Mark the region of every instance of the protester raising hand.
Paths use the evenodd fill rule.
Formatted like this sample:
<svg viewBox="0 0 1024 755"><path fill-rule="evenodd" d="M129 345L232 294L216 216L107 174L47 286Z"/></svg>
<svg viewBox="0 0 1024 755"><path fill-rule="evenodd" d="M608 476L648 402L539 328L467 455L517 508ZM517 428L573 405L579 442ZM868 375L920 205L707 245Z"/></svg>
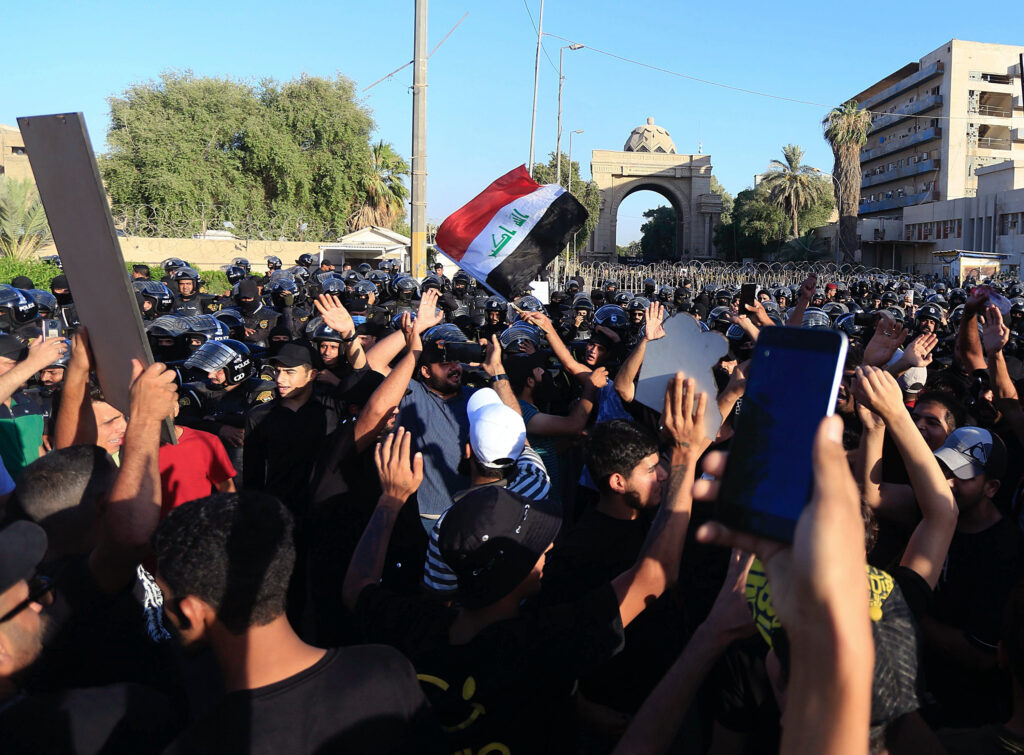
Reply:
<svg viewBox="0 0 1024 755"><path fill-rule="evenodd" d="M429 289L423 293L420 300L416 317L413 326L416 332L421 333L443 321L443 311L437 308L437 304L439 297L439 292L435 289Z"/></svg>
<svg viewBox="0 0 1024 755"><path fill-rule="evenodd" d="M354 322L350 314L334 294L321 294L314 303L317 310L323 318L324 323L345 338L354 337L356 330Z"/></svg>
<svg viewBox="0 0 1024 755"><path fill-rule="evenodd" d="M865 753L868 747L874 651L866 592L866 563L859 495L842 446L843 423L838 417L828 417L820 424L813 446L814 494L798 520L792 546L732 530L711 521L697 531L697 540L756 553L763 563L771 586L773 608L788 633L792 654L781 753ZM714 499L719 483L701 480L694 487L695 498ZM720 476L724 469L725 453L707 459L705 470Z"/></svg>
<svg viewBox="0 0 1024 755"><path fill-rule="evenodd" d="M664 313L663 307L658 301L650 303L645 312L644 331L644 338L648 341L658 340L666 336L663 325Z"/></svg>
<svg viewBox="0 0 1024 755"><path fill-rule="evenodd" d="M423 457L421 452L411 453L412 435L404 427L399 427L396 432L388 435L376 445L374 457L382 489L382 496L403 504L419 487L423 478Z"/></svg>
<svg viewBox="0 0 1024 755"><path fill-rule="evenodd" d="M866 346L863 360L866 365L885 367L892 358L896 351L903 343L908 333L906 329L886 314L881 314L879 318L873 336Z"/></svg>
<svg viewBox="0 0 1024 755"><path fill-rule="evenodd" d="M1003 349L1009 341L1010 335L1010 329L1004 324L1001 312L995 305L989 305L985 310L982 321L983 325L982 332L982 344L986 354L990 355Z"/></svg>
<svg viewBox="0 0 1024 755"><path fill-rule="evenodd" d="M696 394L696 381L692 378L685 378L682 372L677 372L667 385L661 423L662 436L676 448L687 449L699 455L710 442L704 432L704 422L707 399L707 393Z"/></svg>

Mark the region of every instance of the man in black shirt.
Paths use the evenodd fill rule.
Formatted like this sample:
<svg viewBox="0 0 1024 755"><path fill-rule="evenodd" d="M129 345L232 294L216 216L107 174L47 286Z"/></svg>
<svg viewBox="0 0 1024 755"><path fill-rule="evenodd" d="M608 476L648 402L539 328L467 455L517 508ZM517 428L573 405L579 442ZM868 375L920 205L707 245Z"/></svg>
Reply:
<svg viewBox="0 0 1024 755"><path fill-rule="evenodd" d="M576 601L555 606L522 605L538 593L546 553L558 530L559 519L531 505L526 499L499 486L485 486L469 491L450 507L438 534L441 555L457 577L459 609L395 595L378 585L385 549L399 511L422 481L422 455L411 455L411 437L403 427L380 444L376 457L383 493L351 561L343 592L345 603L356 615L368 637L398 646L409 655L447 733L450 750L475 752L486 746L519 753L571 748L572 693L578 676L613 656L623 645L623 628L675 581L690 513L692 484L697 457L706 445L703 435L704 396L696 397L695 382L678 374L668 385L663 423L672 441L672 467L666 497L640 555L630 568Z"/></svg>
<svg viewBox="0 0 1024 755"><path fill-rule="evenodd" d="M153 539L158 579L165 596L167 612L185 646L209 645L219 661L227 693L215 709L184 733L171 749L175 752L319 753L324 752L436 752L440 736L409 662L391 648L370 646L324 650L304 643L290 625L283 609L296 554L292 542L292 517L279 501L262 493L246 492L194 500L176 508L160 525Z"/></svg>

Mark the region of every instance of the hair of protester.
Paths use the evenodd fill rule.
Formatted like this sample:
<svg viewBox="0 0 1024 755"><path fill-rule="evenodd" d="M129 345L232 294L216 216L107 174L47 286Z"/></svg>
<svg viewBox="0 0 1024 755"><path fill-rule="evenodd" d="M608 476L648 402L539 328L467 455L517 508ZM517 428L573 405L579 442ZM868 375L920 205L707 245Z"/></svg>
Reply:
<svg viewBox="0 0 1024 755"><path fill-rule="evenodd" d="M585 456L586 464L599 490L608 492L610 476L617 473L627 478L634 468L646 457L658 451L657 439L651 431L637 423L625 420L617 419L597 424L586 439Z"/></svg>
<svg viewBox="0 0 1024 755"><path fill-rule="evenodd" d="M951 431L965 425L967 421L967 408L951 393L940 390L927 390L919 395L915 404L932 403L941 405L945 409L946 415L946 421Z"/></svg>
<svg viewBox="0 0 1024 755"><path fill-rule="evenodd" d="M213 608L219 621L232 633L240 635L252 626L264 626L284 613L288 587L296 558L292 535L293 521L291 514L277 498L258 491L215 495L187 502L175 509L161 522L153 536L152 543L158 573L176 597L195 596Z"/></svg>
<svg viewBox="0 0 1024 755"><path fill-rule="evenodd" d="M864 349L860 344L851 343L848 348L844 364L844 371L851 371L863 365Z"/></svg>
<svg viewBox="0 0 1024 755"><path fill-rule="evenodd" d="M14 498L16 507L30 519L43 527L53 547L58 548L87 533L90 529L101 501L111 490L116 474L116 467L104 449L91 444L72 446L56 450L37 459L23 469L18 478Z"/></svg>

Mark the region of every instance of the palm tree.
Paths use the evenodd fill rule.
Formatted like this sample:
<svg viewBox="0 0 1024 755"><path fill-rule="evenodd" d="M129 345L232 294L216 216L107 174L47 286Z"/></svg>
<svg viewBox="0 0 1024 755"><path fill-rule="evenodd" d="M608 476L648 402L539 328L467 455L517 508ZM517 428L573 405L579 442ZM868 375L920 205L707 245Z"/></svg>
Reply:
<svg viewBox="0 0 1024 755"><path fill-rule="evenodd" d="M52 238L43 207L33 182L29 179L19 180L3 177L0 181L0 255L20 260L29 259L40 249L52 244Z"/></svg>
<svg viewBox="0 0 1024 755"><path fill-rule="evenodd" d="M870 112L859 108L856 100L850 100L833 109L823 120L825 138L833 150L834 156L833 176L835 180L835 190L839 212L839 230L838 243L846 262L855 262L854 251L857 246L857 218L860 199L861 176L860 163L860 149L867 141L867 134L871 124Z"/></svg>
<svg viewBox="0 0 1024 755"><path fill-rule="evenodd" d="M800 211L822 199L822 185L814 168L800 164L805 151L797 145L789 144L783 148L784 161L771 160L770 169L763 179L772 202L781 207L791 217L793 237L799 237L799 225L798 218Z"/></svg>
<svg viewBox="0 0 1024 755"><path fill-rule="evenodd" d="M381 141L371 148L371 162L360 183L363 199L351 222L353 230L369 226L388 228L404 216L404 204L410 192L402 182L402 177L409 174L409 165L401 156L396 153L390 144Z"/></svg>

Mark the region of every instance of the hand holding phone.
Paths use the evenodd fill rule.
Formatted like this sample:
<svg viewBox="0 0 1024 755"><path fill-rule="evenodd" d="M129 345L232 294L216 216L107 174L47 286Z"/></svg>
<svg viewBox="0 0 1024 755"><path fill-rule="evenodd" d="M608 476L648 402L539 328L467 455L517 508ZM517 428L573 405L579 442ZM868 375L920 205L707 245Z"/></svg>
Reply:
<svg viewBox="0 0 1024 755"><path fill-rule="evenodd" d="M756 293L757 285L753 283L745 283L741 285L740 298L740 312L746 315L747 311L746 306L754 304Z"/></svg>
<svg viewBox="0 0 1024 755"><path fill-rule="evenodd" d="M791 542L797 521L810 496L813 482L812 449L815 432L823 417L833 412L848 345L843 332L794 328L766 328L760 335L752 358L743 401L721 486L715 518L731 528L783 542Z"/></svg>

